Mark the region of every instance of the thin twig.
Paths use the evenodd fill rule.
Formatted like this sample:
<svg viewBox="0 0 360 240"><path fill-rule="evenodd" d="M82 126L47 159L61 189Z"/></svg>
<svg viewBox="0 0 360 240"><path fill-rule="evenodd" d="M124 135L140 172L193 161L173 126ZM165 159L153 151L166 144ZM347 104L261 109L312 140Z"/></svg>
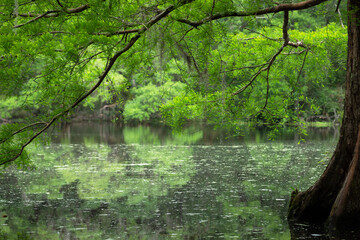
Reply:
<svg viewBox="0 0 360 240"><path fill-rule="evenodd" d="M42 18L47 17L57 17L61 11L62 10L50 10L42 14L36 15L30 13L26 14L19 14L19 16L26 17L36 17L24 23L17 25L16 25L12 28L19 28L23 26L36 21ZM66 13L70 14L79 13L91 7L87 4L86 4L79 7L71 9L68 9L67 8Z"/></svg>
<svg viewBox="0 0 360 240"><path fill-rule="evenodd" d="M14 132L9 136L8 136L5 138L0 140L0 144L1 144L7 141L11 138L17 134L18 134L24 131L29 128L39 125L45 125L48 123L44 122L36 122L38 123L33 123L23 127L20 129Z"/></svg>
<svg viewBox="0 0 360 240"><path fill-rule="evenodd" d="M37 17L30 20L24 23L17 25L16 25L12 28L19 28L25 25L29 24L38 20L52 13L54 13L59 12L55 10L51 10L49 11L48 11L38 16Z"/></svg>
<svg viewBox="0 0 360 240"><path fill-rule="evenodd" d="M263 110L266 109L268 103L269 93L270 86L269 82L269 78L270 66L267 71L266 82L267 82L267 86L266 99L265 103L263 107Z"/></svg>
<svg viewBox="0 0 360 240"><path fill-rule="evenodd" d="M133 33L137 33L142 30L140 29L132 29L128 30L124 30L113 32L104 32L94 33L91 35L102 35L110 37L110 36L119 35Z"/></svg>
<svg viewBox="0 0 360 240"><path fill-rule="evenodd" d="M341 0L338 0L338 3L337 3L335 12L338 12L339 11L339 7L341 3Z"/></svg>
<svg viewBox="0 0 360 240"><path fill-rule="evenodd" d="M184 23L192 26L196 28L197 27L211 21L223 18L231 17L235 17L256 16L263 15L271 13L276 13L286 11L300 10L307 9L320 4L327 1L328 0L307 0L302 2L294 3L287 3L281 4L271 7L257 10L253 11L230 11L219 13L217 13L198 21L192 21L188 19L177 19L178 22Z"/></svg>
<svg viewBox="0 0 360 240"><path fill-rule="evenodd" d="M295 87L291 93L290 95L292 95L294 92L297 86L300 79L300 77L302 73L303 69L305 65L306 60L308 52L308 50L307 50L304 57L301 68L300 69L295 85Z"/></svg>
<svg viewBox="0 0 360 240"><path fill-rule="evenodd" d="M172 5L151 19L137 35L131 38L127 45L126 45L119 51L114 54L112 58L109 59L103 72L100 76L96 84L87 92L83 95L78 98L73 104L63 111L57 114L48 122L43 124L46 125L31 137L21 146L16 155L0 163L2 165L9 163L16 160L18 158L23 154L25 148L33 141L44 132L61 117L68 113L78 105L85 99L90 95L101 85L105 78L108 74L119 57L130 49L142 35L145 32L152 26L166 16L171 12L177 8ZM191 2L191 0L184 0L176 7L179 7L187 3Z"/></svg>
<svg viewBox="0 0 360 240"><path fill-rule="evenodd" d="M291 52L291 51L287 53L282 53L282 55L300 55L305 52L309 52L308 51L306 48L305 50L303 50L299 52Z"/></svg>
<svg viewBox="0 0 360 240"><path fill-rule="evenodd" d="M247 84L232 94L234 96L239 94L246 90L249 86L251 86L256 79L261 73L265 71L269 71L270 68L276 59L286 46L291 46L296 47L301 46L305 47L303 43L299 41L295 43L289 41L288 28L288 24L289 16L288 11L284 10L284 21L282 30L283 32L283 38L284 42L282 46L280 48L271 58L268 62L266 67L263 68L259 70L255 73Z"/></svg>
<svg viewBox="0 0 360 240"><path fill-rule="evenodd" d="M246 69L250 69L262 67L268 64L268 61L267 63L259 64L260 65L246 66L237 68L233 68L228 70L221 71L220 73L224 73L229 72L240 70Z"/></svg>
<svg viewBox="0 0 360 240"><path fill-rule="evenodd" d="M274 62L277 57L283 50L286 45L284 43L281 48L272 56L270 60L267 64L269 66L260 69L258 72L253 75L248 84L247 84L232 94L234 96L239 94L246 90L249 86L251 86L253 83L261 73L268 70Z"/></svg>
<svg viewBox="0 0 360 240"><path fill-rule="evenodd" d="M216 0L213 0L212 4L212 8L210 14L210 16L212 16L214 11Z"/></svg>
<svg viewBox="0 0 360 240"><path fill-rule="evenodd" d="M249 31L257 34L262 36L263 37L272 41L278 41L276 42L281 41L283 40L281 38L275 39L276 38L271 38L261 33L254 30L247 28L243 28ZM243 39L246 40L250 40L255 38L250 38L252 39Z"/></svg>

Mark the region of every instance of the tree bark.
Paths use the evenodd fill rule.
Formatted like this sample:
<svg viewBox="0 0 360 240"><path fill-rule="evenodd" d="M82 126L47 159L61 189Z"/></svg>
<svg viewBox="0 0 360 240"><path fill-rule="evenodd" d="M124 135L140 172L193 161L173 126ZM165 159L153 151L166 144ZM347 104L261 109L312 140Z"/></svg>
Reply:
<svg viewBox="0 0 360 240"><path fill-rule="evenodd" d="M360 226L360 165L359 161L360 141L360 39L360 0L348 0L348 49L347 64L346 89L344 111L344 115L340 132L340 137L333 155L326 169L318 181L305 192L293 192L290 204L288 217L290 221L326 222L333 228L340 228L347 226L352 228Z"/></svg>

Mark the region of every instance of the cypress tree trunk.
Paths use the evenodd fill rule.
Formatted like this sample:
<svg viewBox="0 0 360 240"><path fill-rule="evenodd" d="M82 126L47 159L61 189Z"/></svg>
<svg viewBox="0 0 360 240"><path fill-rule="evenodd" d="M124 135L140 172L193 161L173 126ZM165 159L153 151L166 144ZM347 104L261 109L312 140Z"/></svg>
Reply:
<svg viewBox="0 0 360 240"><path fill-rule="evenodd" d="M348 50L347 65L346 88L344 115L340 132L340 137L333 155L326 169L318 181L305 192L293 192L289 208L288 220L315 222L327 222L333 227L338 228L346 226L354 228L360 226L360 161L359 157L360 145L360 0L348 0Z"/></svg>

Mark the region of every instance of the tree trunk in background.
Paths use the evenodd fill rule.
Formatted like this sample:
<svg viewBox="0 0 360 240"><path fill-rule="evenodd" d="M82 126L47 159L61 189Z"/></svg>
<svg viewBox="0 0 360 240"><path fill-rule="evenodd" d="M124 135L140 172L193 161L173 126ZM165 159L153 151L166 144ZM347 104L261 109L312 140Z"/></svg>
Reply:
<svg viewBox="0 0 360 240"><path fill-rule="evenodd" d="M344 115L340 132L340 137L334 153L325 171L317 182L305 192L293 192L288 215L290 221L326 222L333 228L341 228L345 226L353 228L360 226L360 165L359 161L360 141L360 47L360 0L348 0L348 50L347 65L346 88Z"/></svg>

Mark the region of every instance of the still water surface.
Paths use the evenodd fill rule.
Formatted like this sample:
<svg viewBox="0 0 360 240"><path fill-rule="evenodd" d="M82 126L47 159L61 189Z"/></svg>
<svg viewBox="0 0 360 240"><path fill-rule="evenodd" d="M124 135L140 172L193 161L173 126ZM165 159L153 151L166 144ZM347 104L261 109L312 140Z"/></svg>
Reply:
<svg viewBox="0 0 360 240"><path fill-rule="evenodd" d="M299 142L298 136L290 131L285 130L278 140L272 141L266 140L266 134L262 130L251 131L244 137L226 137L225 133L204 128L192 127L186 129L181 133L174 133L166 127L143 126L133 127L119 127L112 125L90 124L72 124L52 131L52 139L49 145L33 146L32 157L37 168L33 171L24 171L9 169L0 176L0 239L184 239L291 239L290 232L286 218L290 193L295 187L304 190L314 183L324 169L336 143L337 131L330 129L311 129L304 142ZM314 237L322 235L314 232Z"/></svg>

